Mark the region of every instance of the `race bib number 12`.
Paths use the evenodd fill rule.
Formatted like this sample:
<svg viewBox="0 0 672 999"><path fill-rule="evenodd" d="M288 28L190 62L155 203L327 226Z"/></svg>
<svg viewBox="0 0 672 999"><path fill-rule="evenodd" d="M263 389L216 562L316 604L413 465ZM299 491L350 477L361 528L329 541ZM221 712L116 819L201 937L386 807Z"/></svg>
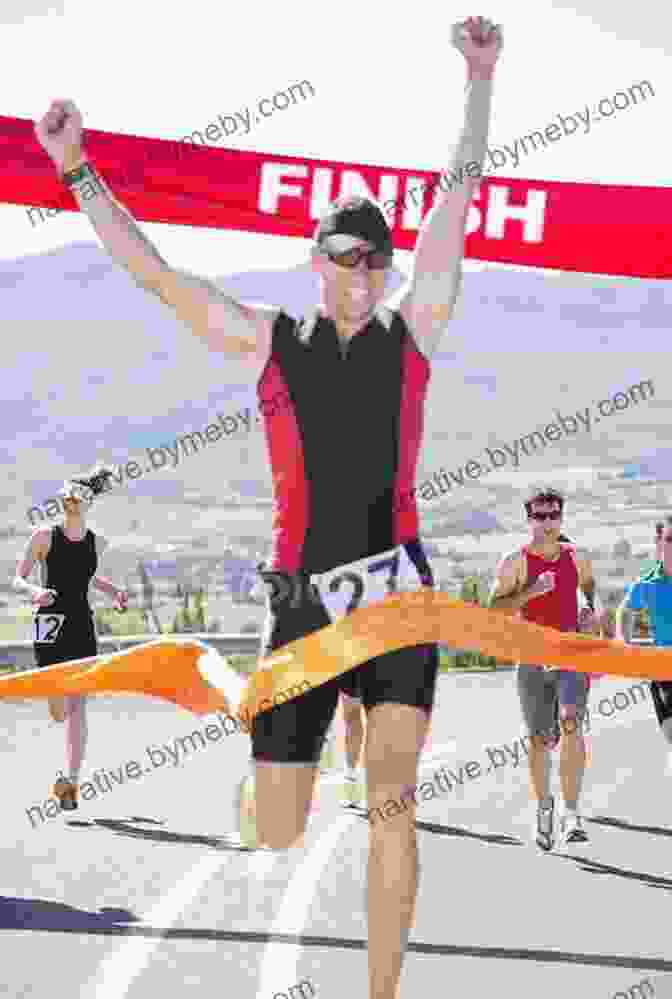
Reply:
<svg viewBox="0 0 672 999"><path fill-rule="evenodd" d="M64 614L38 614L33 617L33 642L42 644L55 643L62 628L65 618Z"/></svg>
<svg viewBox="0 0 672 999"><path fill-rule="evenodd" d="M362 559L310 578L318 588L322 602L333 622L356 609L381 601L390 593L417 588L421 583L416 569L403 547Z"/></svg>

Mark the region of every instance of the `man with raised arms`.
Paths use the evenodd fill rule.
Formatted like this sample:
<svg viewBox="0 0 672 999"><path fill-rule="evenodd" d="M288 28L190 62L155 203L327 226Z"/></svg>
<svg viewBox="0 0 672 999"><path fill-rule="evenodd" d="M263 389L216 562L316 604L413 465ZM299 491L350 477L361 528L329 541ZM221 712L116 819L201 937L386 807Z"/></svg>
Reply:
<svg viewBox="0 0 672 999"><path fill-rule="evenodd" d="M275 495L274 544L269 573L288 584L271 594L263 651L268 652L323 627L353 606L334 603L352 592L342 583L354 562L364 574L369 601L384 568L386 585L393 589L399 564L414 565L418 582L431 587L433 576L420 542L416 504L398 502L413 488L431 358L446 329L458 296L467 215L487 147L493 73L502 43L500 28L484 18L471 18L453 28L452 43L467 61L466 121L447 174L464 179L435 188L434 203L417 236L413 275L394 309L383 307L386 273L394 258L391 234L380 208L365 198L347 198L332 205L317 226L311 262L321 279L322 305L299 322L277 308L244 306L223 293L213 282L176 271L161 256L97 174L81 145L82 115L71 101L55 101L37 127L36 134L114 261L126 267L137 283L170 307L210 349L249 361L249 380L255 380L264 421ZM323 739L334 714L340 690L338 678L258 715L252 729L258 843L277 850L300 845L311 803ZM436 646L418 646L389 653L357 668L367 720L366 773L368 807L375 809L417 783L417 768L433 704L438 663ZM368 872L368 948L370 999L395 998L415 907L418 873L414 807L371 827ZM264 404L279 393L290 400L287 406L270 408Z"/></svg>
<svg viewBox="0 0 672 999"><path fill-rule="evenodd" d="M564 503L563 495L552 489L535 490L525 503L531 542L504 557L498 566L490 600L491 607L519 615L527 620L562 631L595 630L598 626L595 610L595 584L589 554L560 537ZM550 792L551 750L560 742L560 781L564 804L561 829L565 843L586 842L587 837L577 809L586 763L582 728L585 717L589 684L585 674L546 665L520 663L517 667L517 688L529 743L529 773L530 795L536 806L532 837L542 850L550 851L554 844L554 799ZM581 589L587 604L586 613L579 614L577 587Z"/></svg>

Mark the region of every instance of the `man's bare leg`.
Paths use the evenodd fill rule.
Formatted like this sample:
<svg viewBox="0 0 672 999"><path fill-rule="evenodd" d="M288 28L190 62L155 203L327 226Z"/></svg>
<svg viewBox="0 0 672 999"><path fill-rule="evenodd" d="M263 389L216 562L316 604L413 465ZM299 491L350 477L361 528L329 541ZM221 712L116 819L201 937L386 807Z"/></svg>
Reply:
<svg viewBox="0 0 672 999"><path fill-rule="evenodd" d="M303 838L313 796L318 767L313 765L255 762L255 794L256 820L258 845L279 850L303 846Z"/></svg>
<svg viewBox="0 0 672 999"><path fill-rule="evenodd" d="M584 741L576 721L576 708L572 706L561 706L560 711L560 782L561 790L566 809L576 811L585 770L586 758Z"/></svg>
<svg viewBox="0 0 672 999"><path fill-rule="evenodd" d="M548 798L550 791L551 757L548 740L544 736L536 735L526 737L528 756L528 773L530 798L538 803Z"/></svg>
<svg viewBox="0 0 672 999"><path fill-rule="evenodd" d="M49 698L48 701L49 712L52 720L61 723L65 721L66 712L65 701L65 697L57 697L53 698Z"/></svg>
<svg viewBox="0 0 672 999"><path fill-rule="evenodd" d="M346 761L349 773L353 775L360 762L364 737L364 722L361 701L351 698L345 694L341 694L342 707L345 732L345 749Z"/></svg>
<svg viewBox="0 0 672 999"><path fill-rule="evenodd" d="M429 715L421 709L399 704L380 704L371 709L367 717L366 768L370 828L368 870L368 939L370 999L396 999L402 964L414 916L418 882L418 865L415 823L415 804L408 792L416 789L418 763L429 725ZM397 810L388 805L392 800L398 804Z"/></svg>

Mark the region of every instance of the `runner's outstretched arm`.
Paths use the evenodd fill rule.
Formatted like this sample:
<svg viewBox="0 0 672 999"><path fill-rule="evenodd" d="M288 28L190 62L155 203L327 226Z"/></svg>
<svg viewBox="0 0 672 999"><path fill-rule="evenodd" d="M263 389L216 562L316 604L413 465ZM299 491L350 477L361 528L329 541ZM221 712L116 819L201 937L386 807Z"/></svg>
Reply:
<svg viewBox="0 0 672 999"><path fill-rule="evenodd" d="M54 591L47 591L40 585L30 584L29 578L33 571L35 564L45 559L49 547L50 529L37 527L26 544L22 557L17 562L15 575L12 581L12 586L15 592L32 600L37 598L42 594ZM53 599L49 601L45 598L41 606L47 606Z"/></svg>
<svg viewBox="0 0 672 999"><path fill-rule="evenodd" d="M607 620L606 610L602 607L598 597L596 583L593 572L592 561L587 549L575 548L576 565L578 572L578 585L585 599L590 613L584 613L580 614L581 631L591 630L597 634L601 628L606 630Z"/></svg>
<svg viewBox="0 0 672 999"><path fill-rule="evenodd" d="M73 101L54 101L35 129L38 140L53 161L61 176L82 167L81 177L66 179L82 212L88 216L99 238L113 259L127 270L138 284L173 308L178 318L190 325L194 333L206 342L208 349L255 359L267 352L273 322L278 309L244 306L222 292L214 282L171 268L143 233L128 211L115 198L88 161L82 147L82 116Z"/></svg>
<svg viewBox="0 0 672 999"><path fill-rule="evenodd" d="M128 593L125 588L116 586L109 578L96 573L91 580L91 584L94 588L110 597L118 610L127 610L128 602ZM96 533L95 540L96 551L99 565L104 553L109 546L108 541Z"/></svg>
<svg viewBox="0 0 672 999"><path fill-rule="evenodd" d="M434 204L421 226L415 248L414 269L411 285L400 306L400 311L418 346L427 358L433 353L453 313L459 289L467 217L474 189L481 175L485 156L490 118L492 86L495 64L502 46L501 28L482 18L471 18L453 27L453 45L466 57L468 74L465 121L460 140L450 165L443 175L437 189Z"/></svg>

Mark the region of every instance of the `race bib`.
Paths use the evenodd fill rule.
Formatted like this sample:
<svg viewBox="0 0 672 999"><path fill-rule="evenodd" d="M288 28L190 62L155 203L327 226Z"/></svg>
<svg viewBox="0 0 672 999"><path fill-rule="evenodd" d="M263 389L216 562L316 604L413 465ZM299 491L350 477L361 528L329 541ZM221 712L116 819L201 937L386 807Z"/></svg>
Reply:
<svg viewBox="0 0 672 999"><path fill-rule="evenodd" d="M47 644L56 642L58 636L62 629L65 619L65 614L36 614L33 619L33 641L36 643Z"/></svg>
<svg viewBox="0 0 672 999"><path fill-rule="evenodd" d="M327 572L311 576L311 583L317 587L323 604L332 622L360 607L382 601L388 594L419 588L422 584L417 570L404 548L399 547L380 554L362 559L336 568Z"/></svg>

